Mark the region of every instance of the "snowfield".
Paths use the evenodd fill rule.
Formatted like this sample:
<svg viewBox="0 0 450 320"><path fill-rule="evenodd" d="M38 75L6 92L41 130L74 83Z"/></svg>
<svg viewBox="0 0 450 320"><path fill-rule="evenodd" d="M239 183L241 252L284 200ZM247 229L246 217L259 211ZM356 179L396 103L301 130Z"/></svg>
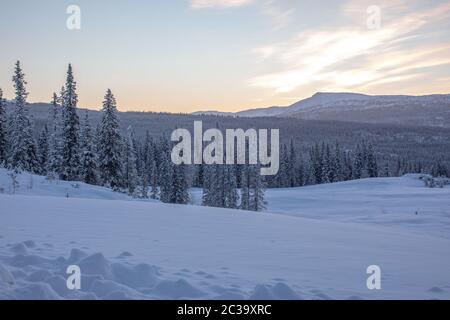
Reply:
<svg viewBox="0 0 450 320"><path fill-rule="evenodd" d="M106 189L83 184L49 181L42 177L25 174L20 177L16 194L11 194L10 179L5 170L0 170L0 299L293 299L450 299L450 293L450 189L428 189L416 176L371 179L293 189L268 190L269 212L260 213L195 206L170 205L147 201L133 201L127 196ZM81 290L69 290L66 286L66 267L76 264L82 271ZM381 290L369 290L366 285L368 265L379 265L382 273Z"/></svg>

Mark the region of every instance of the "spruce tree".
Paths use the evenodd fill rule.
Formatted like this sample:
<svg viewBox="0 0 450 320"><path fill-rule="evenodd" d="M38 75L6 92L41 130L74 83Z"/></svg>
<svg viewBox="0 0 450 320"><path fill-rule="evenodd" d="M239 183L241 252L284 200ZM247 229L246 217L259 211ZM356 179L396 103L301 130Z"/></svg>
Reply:
<svg viewBox="0 0 450 320"><path fill-rule="evenodd" d="M93 141L92 132L91 127L89 121L88 110L85 114L84 124L82 132L81 143L81 165L82 163L81 169L80 176L82 180L86 183L94 185L98 183L98 176L97 159L94 148Z"/></svg>
<svg viewBox="0 0 450 320"><path fill-rule="evenodd" d="M49 149L47 165L46 171L49 178L56 178L60 176L61 170L62 149L61 146L61 134L62 130L61 125L61 111L60 113L61 106L58 104L59 100L58 96L54 92L51 104L51 108L49 111L49 120L50 126L49 135Z"/></svg>
<svg viewBox="0 0 450 320"><path fill-rule="evenodd" d="M153 146L153 142L148 130L147 130L145 139L143 147L141 151L140 171L139 173L141 181L141 198L148 198L148 189L150 181L151 175L152 165L154 161Z"/></svg>
<svg viewBox="0 0 450 320"><path fill-rule="evenodd" d="M124 142L125 148L124 153L125 157L124 166L124 183L125 187L130 195L134 194L136 188L138 176L136 166L136 153L134 145L134 141L132 129L131 127L127 127L127 136Z"/></svg>
<svg viewBox="0 0 450 320"><path fill-rule="evenodd" d="M249 165L250 188L249 205L249 210L254 211L261 211L266 208L265 193L265 185L264 178L260 174L260 165L259 164L255 165Z"/></svg>
<svg viewBox="0 0 450 320"><path fill-rule="evenodd" d="M3 92L1 88L0 89L0 166L6 166L7 160L8 141L7 132L7 123L6 104L5 100L3 97Z"/></svg>
<svg viewBox="0 0 450 320"><path fill-rule="evenodd" d="M102 113L102 117L99 128L99 139L98 143L99 161L99 167L101 182L105 185L117 190L121 189L123 185L122 146L122 139L120 131L119 122L117 115L117 108L115 98L110 89L108 89L104 98Z"/></svg>
<svg viewBox="0 0 450 320"><path fill-rule="evenodd" d="M38 140L38 154L39 168L39 172L42 176L47 174L47 170L49 155L49 140L48 142L49 135L49 131L47 125L48 124L45 124L43 130L42 130Z"/></svg>
<svg viewBox="0 0 450 320"><path fill-rule="evenodd" d="M77 114L77 107L78 99L76 91L76 83L73 76L72 66L69 63L67 74L65 88L61 98L62 110L62 147L61 170L61 178L64 180L75 180L79 178L80 168L79 124L79 118Z"/></svg>
<svg viewBox="0 0 450 320"><path fill-rule="evenodd" d="M214 177L212 167L211 165L208 165L204 167L203 173L204 179L203 184L202 201L202 205L205 206L212 206L213 202L213 198L212 200L213 195L212 186L213 185L212 181Z"/></svg>
<svg viewBox="0 0 450 320"><path fill-rule="evenodd" d="M250 210L250 183L251 183L249 166L250 165L246 164L242 166L241 175L241 196L240 209L245 210Z"/></svg>
<svg viewBox="0 0 450 320"><path fill-rule="evenodd" d="M297 157L294 145L293 139L291 137L290 144L289 156L288 171L287 177L288 179L288 187L295 187L297 184L297 177L296 173L297 163Z"/></svg>
<svg viewBox="0 0 450 320"><path fill-rule="evenodd" d="M186 164L180 164L178 165L174 165L174 176L173 181L172 196L171 203L184 204L189 204L189 189L186 178Z"/></svg>
<svg viewBox="0 0 450 320"><path fill-rule="evenodd" d="M367 173L369 177L378 177L378 167L376 157L374 153L373 147L372 144L369 144L367 148Z"/></svg>
<svg viewBox="0 0 450 320"><path fill-rule="evenodd" d="M363 177L363 173L364 159L363 152L361 146L358 144L355 152L353 166L353 179L360 179Z"/></svg>
<svg viewBox="0 0 450 320"><path fill-rule="evenodd" d="M158 199L159 195L158 184L158 171L156 161L153 161L152 165L151 174L151 198L154 199Z"/></svg>
<svg viewBox="0 0 450 320"><path fill-rule="evenodd" d="M32 128L32 124L27 112L26 105L26 99L28 95L25 86L26 85L25 76L21 68L19 60L17 61L15 67L13 79L15 92L15 98L14 102L15 108L10 121L9 133L10 141L10 149L8 162L9 166L17 172L24 170L31 172L38 173L39 166L36 149L36 144L33 137Z"/></svg>
<svg viewBox="0 0 450 320"><path fill-rule="evenodd" d="M238 198L237 187L236 174L235 165L225 165L224 170L224 188L223 186L225 196L224 203L224 207L227 208L237 208L238 204Z"/></svg>
<svg viewBox="0 0 450 320"><path fill-rule="evenodd" d="M174 189L173 185L174 179L174 167L167 150L164 150L161 154L161 160L160 164L161 168L159 173L161 174L159 179L160 183L160 200L165 203L169 203L173 201L174 196Z"/></svg>

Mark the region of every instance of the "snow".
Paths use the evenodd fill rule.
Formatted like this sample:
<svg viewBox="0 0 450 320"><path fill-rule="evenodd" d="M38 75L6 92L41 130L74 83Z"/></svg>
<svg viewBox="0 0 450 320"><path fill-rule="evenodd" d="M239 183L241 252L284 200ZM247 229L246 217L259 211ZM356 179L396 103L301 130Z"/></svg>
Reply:
<svg viewBox="0 0 450 320"><path fill-rule="evenodd" d="M450 299L450 242L448 231L450 189L431 189L423 187L417 176L372 179L294 189L268 190L269 212L260 213L185 205L174 205L132 200L126 196L101 188L81 184L72 191L70 183L50 181L33 175L33 188L25 188L28 174L19 178L23 183L14 196L8 189L9 181L6 172L0 172L0 184L4 191L0 196L0 298L7 299L307 299ZM73 264L79 265L82 273L81 290L68 290L66 284L66 267ZM382 272L382 290L370 290L366 288L367 266L380 265ZM65 197L66 188L72 196ZM387 213L379 212L382 207Z"/></svg>
<svg viewBox="0 0 450 320"><path fill-rule="evenodd" d="M442 237L450 239L450 188L426 188L419 174L411 174L398 178L387 178L365 179L297 188L279 189L271 189L266 192L266 198L268 202L267 211L291 215L331 221L352 222L381 225L387 228L406 230L417 233Z"/></svg>
<svg viewBox="0 0 450 320"><path fill-rule="evenodd" d="M10 176L7 170L0 168L0 193L10 194L43 196L60 197L99 199L122 200L133 200L125 194L114 192L110 189L86 184L82 182L77 182L63 181L27 173L19 174L17 178L18 186L16 191L13 190Z"/></svg>
<svg viewBox="0 0 450 320"><path fill-rule="evenodd" d="M394 108L405 107L409 107L419 104L427 105L432 104L448 104L450 101L450 94L438 94L419 96L395 95L368 95L356 93L338 92L319 92L310 97L299 101L289 106L249 109L234 113L213 111L200 112L192 113L199 115L203 114L206 115L238 116L243 117L269 117L274 116L283 117L292 115L301 112L309 118L313 118L314 115L321 112L338 109L339 111L350 110L359 111L367 109L390 107Z"/></svg>

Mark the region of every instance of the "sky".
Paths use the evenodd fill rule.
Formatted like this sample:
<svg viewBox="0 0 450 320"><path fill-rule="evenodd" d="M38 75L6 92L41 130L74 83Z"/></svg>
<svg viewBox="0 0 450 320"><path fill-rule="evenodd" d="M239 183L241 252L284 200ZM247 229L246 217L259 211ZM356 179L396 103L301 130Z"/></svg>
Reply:
<svg viewBox="0 0 450 320"><path fill-rule="evenodd" d="M345 0L341 1L291 0L73 0L0 0L0 85L7 99L13 98L12 75L15 61L20 59L28 82L29 102L49 102L53 92L58 92L64 83L67 64L72 64L78 87L79 106L94 109L100 109L107 87L111 89L117 98L119 110L177 112L185 113L202 110L236 111L251 108L288 105L319 92L354 92L370 94L406 94L417 95L450 92L450 2L443 0ZM80 8L80 29L72 30L67 27L67 20L74 16L66 10L71 4Z"/></svg>

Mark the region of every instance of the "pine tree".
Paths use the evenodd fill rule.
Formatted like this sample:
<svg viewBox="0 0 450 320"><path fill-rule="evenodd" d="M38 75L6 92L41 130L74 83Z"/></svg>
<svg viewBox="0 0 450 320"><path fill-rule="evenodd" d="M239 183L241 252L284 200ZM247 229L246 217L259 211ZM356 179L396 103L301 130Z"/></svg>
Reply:
<svg viewBox="0 0 450 320"><path fill-rule="evenodd" d="M122 152L122 140L117 113L116 100L110 89L108 89L103 104L102 113L103 113L99 129L99 165L100 177L103 184L117 190L121 189L123 186L123 181Z"/></svg>
<svg viewBox="0 0 450 320"><path fill-rule="evenodd" d="M80 176L82 180L86 183L94 185L98 183L98 176L97 159L94 148L93 141L92 132L91 127L89 121L88 111L86 111L85 116L84 124L82 132L81 143L81 148L82 152L81 157L81 171Z"/></svg>
<svg viewBox="0 0 450 320"><path fill-rule="evenodd" d="M47 165L46 171L49 178L55 178L60 176L61 170L62 149L61 146L61 134L62 130L61 125L60 105L58 104L59 100L58 96L54 92L51 104L51 110L49 110L49 118L50 128L49 132L50 136L48 140L49 140L49 149Z"/></svg>
<svg viewBox="0 0 450 320"><path fill-rule="evenodd" d="M8 139L7 134L7 123L6 104L4 99L3 98L3 92L1 88L0 89L0 166L6 166L7 162Z"/></svg>
<svg viewBox="0 0 450 320"><path fill-rule="evenodd" d="M38 140L38 153L39 169L39 173L43 175L47 175L47 168L49 156L49 141L48 143L49 131L46 123L41 133Z"/></svg>
<svg viewBox="0 0 450 320"><path fill-rule="evenodd" d="M137 183L137 178L138 178L136 166L136 153L134 145L133 133L131 127L127 127L127 138L125 142L124 141L125 148L124 152L125 156L124 171L124 178L125 184L124 182L125 187L130 195L134 194Z"/></svg>
<svg viewBox="0 0 450 320"><path fill-rule="evenodd" d="M72 66L69 64L64 92L63 91L61 100L62 108L62 120L63 124L62 129L62 147L61 170L61 178L64 180L74 180L78 179L80 171L80 157L79 134L79 118L77 114L77 107L78 99L76 91L76 83L73 76Z"/></svg>
<svg viewBox="0 0 450 320"><path fill-rule="evenodd" d="M39 166L36 150L36 144L33 137L32 130L32 124L26 109L26 99L28 94L25 87L26 83L19 61L17 61L15 67L13 79L15 91L15 109L11 118L9 131L10 143L10 149L8 162L9 166L17 172L24 170L37 173Z"/></svg>

